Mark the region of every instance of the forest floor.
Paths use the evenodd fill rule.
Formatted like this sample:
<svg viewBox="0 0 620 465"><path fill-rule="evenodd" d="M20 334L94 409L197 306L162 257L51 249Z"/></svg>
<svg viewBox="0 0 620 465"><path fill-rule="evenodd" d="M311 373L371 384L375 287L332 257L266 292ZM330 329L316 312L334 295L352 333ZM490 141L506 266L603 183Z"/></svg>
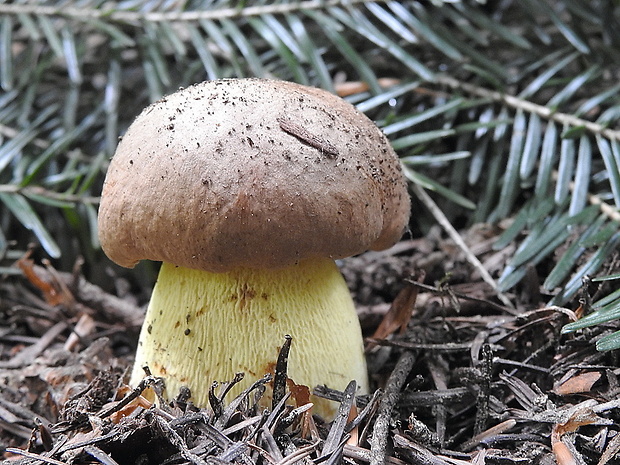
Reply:
<svg viewBox="0 0 620 465"><path fill-rule="evenodd" d="M113 296L84 280L79 273L62 273L26 257L17 263L23 274L8 276L0 283L0 456L8 464L201 464L220 465L225 463L290 465L294 463L423 464L620 464L620 393L618 352L596 352L595 339L618 329L618 322L564 335L561 328L587 310L588 295L606 291L591 285L567 308L546 306L552 296L541 293L540 285L553 262L533 267L525 282L501 301L454 244L436 232L420 239L404 241L387 251L370 253L342 261L342 271L354 295L368 346L368 365L374 394L356 397L319 388L316 392L341 401L341 413L331 423L310 414L305 407L278 406L269 414L256 407L253 396L222 401L215 395L211 407L199 410L181 398L171 404L153 405L122 382L132 361L143 311L131 298ZM499 230L479 225L463 234L467 244L495 278L511 254L493 249Z"/></svg>

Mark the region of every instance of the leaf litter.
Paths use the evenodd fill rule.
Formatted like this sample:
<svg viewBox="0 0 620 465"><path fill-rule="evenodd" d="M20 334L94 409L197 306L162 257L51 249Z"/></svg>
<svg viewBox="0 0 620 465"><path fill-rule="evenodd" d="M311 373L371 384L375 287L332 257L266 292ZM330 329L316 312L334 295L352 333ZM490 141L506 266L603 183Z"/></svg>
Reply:
<svg viewBox="0 0 620 465"><path fill-rule="evenodd" d="M161 399L162 381L149 375L135 389L125 385L144 311L130 300L111 295L86 280L77 269L70 273L56 271L50 263L37 264L27 255L14 265L22 270L22 276L6 276L0 286L0 444L5 464L197 464L201 465L384 464L554 464L590 463L602 465L620 463L620 388L617 352L596 352L594 340L619 328L617 321L571 334L562 334L561 329L585 303L576 300L571 308L548 306L535 270L524 284L507 294L515 308L506 307L448 239L433 233L422 239L403 241L388 251L367 253L339 263L353 293L366 337L369 370L374 392L356 397L354 382L342 393L323 386L313 387L314 393L341 403L335 419L328 421L313 415L307 391L286 381L286 350L294 350L295 340L283 341L283 354L275 363L275 375L259 378L236 399L225 394L241 377L210 387L210 406L195 408L185 390L170 404ZM496 276L506 255L483 246L493 234L487 230L465 236L487 269ZM276 391L271 409L262 409L257 402L270 382Z"/></svg>

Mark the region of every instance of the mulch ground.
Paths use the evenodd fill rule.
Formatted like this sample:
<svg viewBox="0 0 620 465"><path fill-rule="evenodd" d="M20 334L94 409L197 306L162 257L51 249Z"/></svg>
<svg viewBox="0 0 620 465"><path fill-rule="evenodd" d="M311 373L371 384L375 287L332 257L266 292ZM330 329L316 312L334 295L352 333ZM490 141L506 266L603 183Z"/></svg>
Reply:
<svg viewBox="0 0 620 465"><path fill-rule="evenodd" d="M342 262L342 271L353 292L367 340L369 370L375 393L355 398L352 389L341 393L318 387L314 392L341 402L338 417L329 423L311 414L307 406L289 406L280 401L271 411L259 408L255 401L267 379L257 380L252 391L235 399L223 398L220 389L214 389L210 407L198 410L182 394L175 402L152 404L140 394L148 386L157 392L159 380L149 378L135 390L124 384L141 325L142 309L128 296L119 298L84 280L79 273L63 273L26 257L17 263L23 274L5 277L0 286L0 451L6 464L203 464L215 465L232 464L391 464L615 464L620 463L620 371L617 352L596 352L594 340L619 328L617 322L570 334L561 334L562 326L575 319L581 303L577 299L567 308L547 307L550 296L540 292L542 264L508 297L513 307L506 306L480 278L453 244L436 233L424 238L402 242L389 251L368 253ZM491 249L498 231L481 227L467 232L466 241L493 275L503 268L508 253Z"/></svg>

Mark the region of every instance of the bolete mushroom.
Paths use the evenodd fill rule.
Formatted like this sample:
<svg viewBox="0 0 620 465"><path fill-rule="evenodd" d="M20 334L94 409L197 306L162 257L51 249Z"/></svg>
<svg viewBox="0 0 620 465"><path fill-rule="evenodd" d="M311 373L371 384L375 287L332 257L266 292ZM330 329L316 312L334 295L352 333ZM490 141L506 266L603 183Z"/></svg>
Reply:
<svg viewBox="0 0 620 465"><path fill-rule="evenodd" d="M334 260L367 251L388 248L400 239L409 218L410 202L399 161L385 136L369 119L344 100L326 91L283 81L257 79L234 79L203 82L170 95L146 108L127 129L110 164L103 190L99 212L99 236L104 252L117 264L130 268L143 259L163 261L141 331L131 383L137 384L144 375L143 365L165 380L167 396L173 398L181 386L189 386L194 404L205 407L212 381L230 381L237 372L246 372L246 384L271 370L287 333L293 337L287 373L294 382L311 387L322 384L342 391L350 380L356 380L362 393L367 391L368 383L360 326L350 294ZM316 399L318 413L329 417L333 407Z"/></svg>

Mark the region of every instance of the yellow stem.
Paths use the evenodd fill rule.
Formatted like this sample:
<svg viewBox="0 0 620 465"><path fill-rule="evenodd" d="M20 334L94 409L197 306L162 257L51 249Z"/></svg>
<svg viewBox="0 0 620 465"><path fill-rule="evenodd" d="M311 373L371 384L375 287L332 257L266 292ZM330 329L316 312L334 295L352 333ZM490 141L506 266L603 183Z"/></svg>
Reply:
<svg viewBox="0 0 620 465"><path fill-rule="evenodd" d="M167 263L163 263L147 312L140 339L131 383L135 385L144 375L143 366L147 365L153 374L165 378L168 398L176 396L181 385L191 388L193 402L200 407L208 404L208 391L213 381L231 381L237 372L245 372L245 379L230 395L235 395L268 372L272 372L285 335L290 334L293 339L289 358L288 373L293 382L312 388L320 384L343 391L350 380L355 379L360 387L360 393L367 392L367 376L360 325L349 291L335 263L328 259L311 259L287 268L271 270L236 269L226 273L215 273L183 268ZM330 418L337 407L326 401L313 398L316 412ZM270 393L264 401L270 403Z"/></svg>

